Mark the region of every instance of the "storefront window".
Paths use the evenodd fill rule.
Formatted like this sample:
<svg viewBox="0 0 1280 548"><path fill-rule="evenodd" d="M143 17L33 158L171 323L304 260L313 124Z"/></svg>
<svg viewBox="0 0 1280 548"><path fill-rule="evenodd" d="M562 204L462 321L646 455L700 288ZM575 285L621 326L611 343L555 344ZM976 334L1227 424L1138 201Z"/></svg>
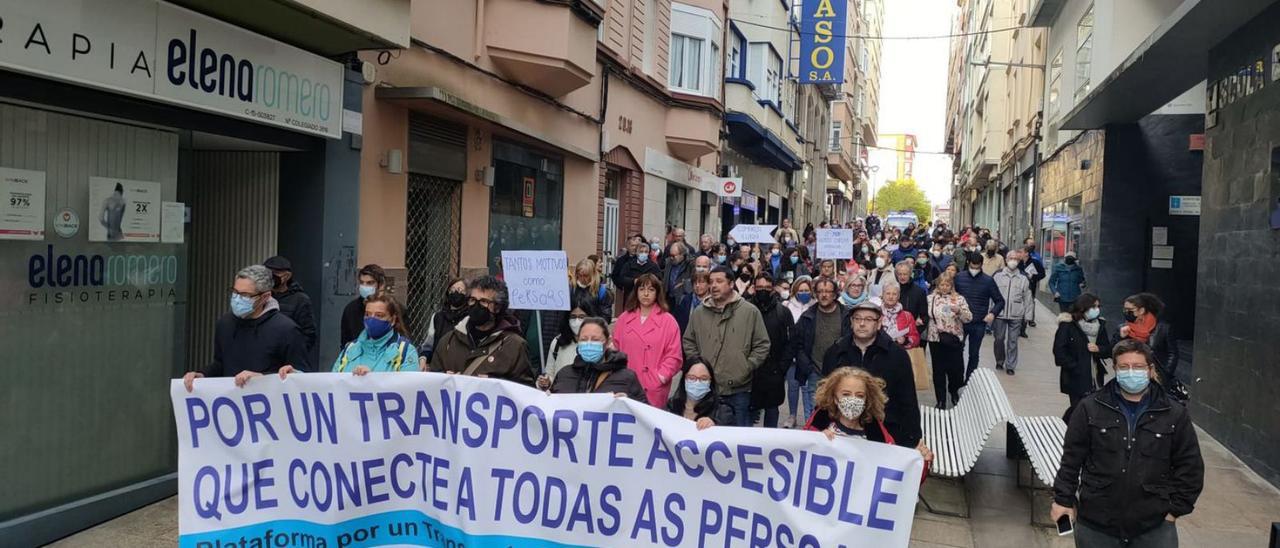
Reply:
<svg viewBox="0 0 1280 548"><path fill-rule="evenodd" d="M492 272L499 272L502 250L544 250L561 249L563 178L563 164L560 158L549 156L519 145L495 140L493 146L494 185L491 190L490 207L490 233L488 257Z"/></svg>
<svg viewBox="0 0 1280 548"><path fill-rule="evenodd" d="M685 228L685 217L687 198L688 192L686 188L681 187L668 183L666 187L666 223L669 228L674 227Z"/></svg>

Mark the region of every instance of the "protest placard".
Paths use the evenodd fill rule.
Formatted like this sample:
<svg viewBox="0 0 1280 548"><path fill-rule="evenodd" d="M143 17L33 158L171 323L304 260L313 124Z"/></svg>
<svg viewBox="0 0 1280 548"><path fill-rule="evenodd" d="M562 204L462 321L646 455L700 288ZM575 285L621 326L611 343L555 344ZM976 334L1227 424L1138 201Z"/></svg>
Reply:
<svg viewBox="0 0 1280 548"><path fill-rule="evenodd" d="M818 258L825 259L853 259L853 229L816 229L816 235L817 244L816 249Z"/></svg>
<svg viewBox="0 0 1280 548"><path fill-rule="evenodd" d="M570 310L570 305L567 258L564 250L554 251L502 251L503 278L508 287L510 302L509 308L516 310Z"/></svg>
<svg viewBox="0 0 1280 548"><path fill-rule="evenodd" d="M771 234L778 225L760 225L740 224L733 227L729 233L729 237L740 243L777 243Z"/></svg>
<svg viewBox="0 0 1280 548"><path fill-rule="evenodd" d="M693 422L643 403L602 394L551 395L506 381L435 373L406 372L358 376L330 373L255 378L239 389L232 379L199 379L189 394L179 379L170 384L178 437L179 545L185 547L248 546L368 546L389 544L445 546L908 546L923 463L915 450L853 438L828 439L820 433L791 430L719 427L698 431Z"/></svg>

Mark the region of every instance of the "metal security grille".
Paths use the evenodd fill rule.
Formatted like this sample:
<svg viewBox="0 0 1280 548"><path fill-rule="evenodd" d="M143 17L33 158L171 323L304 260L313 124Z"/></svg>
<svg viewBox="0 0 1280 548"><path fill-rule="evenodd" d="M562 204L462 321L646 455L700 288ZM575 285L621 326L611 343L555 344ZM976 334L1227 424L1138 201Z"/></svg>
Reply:
<svg viewBox="0 0 1280 548"><path fill-rule="evenodd" d="M414 341L425 341L431 315L439 308L448 282L458 274L460 236L461 182L411 172L409 180L406 228L407 308L408 324Z"/></svg>

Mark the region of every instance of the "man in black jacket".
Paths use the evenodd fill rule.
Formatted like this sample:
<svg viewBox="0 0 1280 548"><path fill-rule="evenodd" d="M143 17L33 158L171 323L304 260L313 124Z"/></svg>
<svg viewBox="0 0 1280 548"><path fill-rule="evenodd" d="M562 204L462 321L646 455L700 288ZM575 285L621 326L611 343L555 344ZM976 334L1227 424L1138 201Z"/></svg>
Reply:
<svg viewBox="0 0 1280 548"><path fill-rule="evenodd" d="M626 253L615 262L611 277L618 294L616 301L625 306L629 294L633 291L636 278L644 274L652 274L662 280L662 274L659 266L649 260L651 248L646 240L640 235L635 235L630 239Z"/></svg>
<svg viewBox="0 0 1280 548"><path fill-rule="evenodd" d="M812 413L817 380L821 377L822 356L843 336L850 333L847 311L838 301L838 289L834 280L830 278L819 278L813 282L813 292L818 301L803 313L795 326L791 341L795 372L794 377L801 387L803 406L797 406L803 410L804 416L796 419L796 424L803 425Z"/></svg>
<svg viewBox="0 0 1280 548"><path fill-rule="evenodd" d="M885 425L898 446L916 448L922 438L921 420L911 362L905 350L880 329L882 312L879 306L867 300L851 308L849 316L852 332L835 343L824 355L822 370L824 376L839 367L848 366L862 368L885 381L888 400L885 411Z"/></svg>
<svg viewBox="0 0 1280 548"><path fill-rule="evenodd" d="M1040 281L1046 277L1046 272L1041 256L1037 251L1036 241L1032 238L1025 238L1023 250L1027 253L1018 268L1028 276L1031 283L1031 290L1033 297L1038 294L1038 288ZM1033 302L1031 319L1022 325L1021 337L1026 338L1026 327L1036 327L1035 316L1035 307Z"/></svg>
<svg viewBox="0 0 1280 548"><path fill-rule="evenodd" d="M928 311L927 296L925 290L913 282L913 263L909 261L902 261L895 266L895 276L901 288L900 302L905 310L911 313L914 318L918 331L923 334L926 328L929 316Z"/></svg>
<svg viewBox="0 0 1280 548"><path fill-rule="evenodd" d="M313 363L309 361L305 338L296 324L281 312L278 302L272 297L273 280L270 270L260 265L253 265L243 269L237 274L231 295L231 311L219 318L215 325L213 361L200 371L186 372L183 383L190 392L195 378L205 377L234 377L237 386L243 386L250 378L276 372L283 366L290 365L299 370L314 371Z"/></svg>
<svg viewBox="0 0 1280 548"><path fill-rule="evenodd" d="M306 339L310 363L318 363L317 335L316 324L311 301L299 283L293 279L291 262L283 256L274 256L263 262L263 266L271 270L275 286L272 290L274 299L278 302L281 313L294 321Z"/></svg>
<svg viewBox="0 0 1280 548"><path fill-rule="evenodd" d="M792 362L791 354L792 348L790 340L794 327L794 321L790 310L780 304L779 297L775 291L773 277L766 273L756 274L754 282L754 293L749 300L760 310L770 341L770 350L768 356L762 365L754 371L751 393L751 405L753 419L759 410L764 410L763 427L777 428L779 419L779 406L784 402L786 387L786 373Z"/></svg>
<svg viewBox="0 0 1280 548"><path fill-rule="evenodd" d="M1187 410L1180 404L1171 400L1154 378L1156 358L1150 348L1138 341L1120 341L1112 351L1117 375L1113 381L1081 402L1073 414L1065 436L1064 451L1055 483L1051 518L1056 521L1064 514L1074 520L1077 546L1126 546L1132 548L1178 546L1176 519L1192 512L1203 486L1204 466L1196 434Z"/></svg>

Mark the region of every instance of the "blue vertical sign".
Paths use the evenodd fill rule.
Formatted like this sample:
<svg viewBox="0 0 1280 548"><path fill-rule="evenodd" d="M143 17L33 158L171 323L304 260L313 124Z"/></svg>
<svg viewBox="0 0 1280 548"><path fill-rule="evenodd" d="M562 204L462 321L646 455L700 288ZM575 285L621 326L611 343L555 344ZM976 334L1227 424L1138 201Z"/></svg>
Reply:
<svg viewBox="0 0 1280 548"><path fill-rule="evenodd" d="M804 0L800 28L800 66L799 83L804 84L838 84L843 82L844 69L845 45L847 30L847 0Z"/></svg>

